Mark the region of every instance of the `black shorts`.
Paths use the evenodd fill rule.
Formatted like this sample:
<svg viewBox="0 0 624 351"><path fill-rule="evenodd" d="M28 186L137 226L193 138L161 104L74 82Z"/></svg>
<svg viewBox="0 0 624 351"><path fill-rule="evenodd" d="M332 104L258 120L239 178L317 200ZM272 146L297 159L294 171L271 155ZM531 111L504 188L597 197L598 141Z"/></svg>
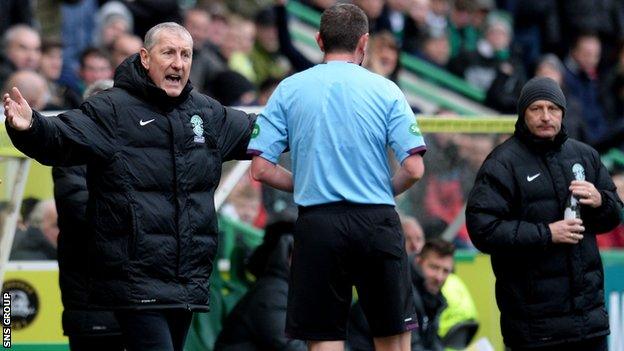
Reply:
<svg viewBox="0 0 624 351"><path fill-rule="evenodd" d="M344 340L346 336L346 326L352 299L352 286L356 287L359 300L375 338L399 334L416 327L408 262L399 218L392 205L362 205L342 202L309 207L301 207L296 225L288 301L286 332L291 338L307 340Z"/></svg>

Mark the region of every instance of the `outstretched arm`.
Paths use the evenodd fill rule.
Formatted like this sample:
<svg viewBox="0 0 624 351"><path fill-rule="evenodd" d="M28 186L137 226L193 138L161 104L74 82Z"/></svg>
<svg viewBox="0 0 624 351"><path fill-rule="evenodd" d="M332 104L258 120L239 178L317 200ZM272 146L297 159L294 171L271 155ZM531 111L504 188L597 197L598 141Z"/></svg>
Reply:
<svg viewBox="0 0 624 351"><path fill-rule="evenodd" d="M293 180L292 173L284 168L265 159L260 156L254 156L252 160L251 173L253 179L259 181L282 191L293 192Z"/></svg>

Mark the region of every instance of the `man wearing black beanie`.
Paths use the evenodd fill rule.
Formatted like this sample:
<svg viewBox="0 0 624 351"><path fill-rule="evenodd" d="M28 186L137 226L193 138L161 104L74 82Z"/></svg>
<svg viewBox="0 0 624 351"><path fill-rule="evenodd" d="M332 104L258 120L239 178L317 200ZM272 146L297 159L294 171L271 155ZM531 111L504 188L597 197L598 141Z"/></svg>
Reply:
<svg viewBox="0 0 624 351"><path fill-rule="evenodd" d="M468 199L466 218L469 234L475 246L483 252L491 255L492 267L496 277L496 296L501 315L501 328L505 344L513 350L606 350L609 325L604 299L604 281L602 263L596 243L596 235L610 230L619 224L619 215L622 205L616 193L616 189L597 152L589 146L568 137L562 123L566 108L566 99L556 82L548 78L532 78L523 88L518 103L518 115L514 135L491 152L482 165Z"/></svg>

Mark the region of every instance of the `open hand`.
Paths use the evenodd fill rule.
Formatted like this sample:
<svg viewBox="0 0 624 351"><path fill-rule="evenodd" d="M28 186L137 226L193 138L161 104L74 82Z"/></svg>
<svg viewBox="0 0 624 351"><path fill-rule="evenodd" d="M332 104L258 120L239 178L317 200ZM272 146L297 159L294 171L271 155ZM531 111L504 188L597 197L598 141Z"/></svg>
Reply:
<svg viewBox="0 0 624 351"><path fill-rule="evenodd" d="M3 97L4 113L9 124L13 128L20 131L26 130L30 128L32 119L32 109L16 87L14 87L10 90L10 94L6 93Z"/></svg>

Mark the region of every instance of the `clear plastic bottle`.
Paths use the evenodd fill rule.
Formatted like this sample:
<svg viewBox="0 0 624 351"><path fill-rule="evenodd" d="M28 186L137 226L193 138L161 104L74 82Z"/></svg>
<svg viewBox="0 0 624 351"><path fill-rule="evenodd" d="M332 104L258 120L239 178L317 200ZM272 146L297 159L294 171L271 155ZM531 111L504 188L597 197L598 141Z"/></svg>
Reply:
<svg viewBox="0 0 624 351"><path fill-rule="evenodd" d="M580 208L580 204L577 198L572 194L570 194L566 202L566 205L564 213L564 219L581 219Z"/></svg>

